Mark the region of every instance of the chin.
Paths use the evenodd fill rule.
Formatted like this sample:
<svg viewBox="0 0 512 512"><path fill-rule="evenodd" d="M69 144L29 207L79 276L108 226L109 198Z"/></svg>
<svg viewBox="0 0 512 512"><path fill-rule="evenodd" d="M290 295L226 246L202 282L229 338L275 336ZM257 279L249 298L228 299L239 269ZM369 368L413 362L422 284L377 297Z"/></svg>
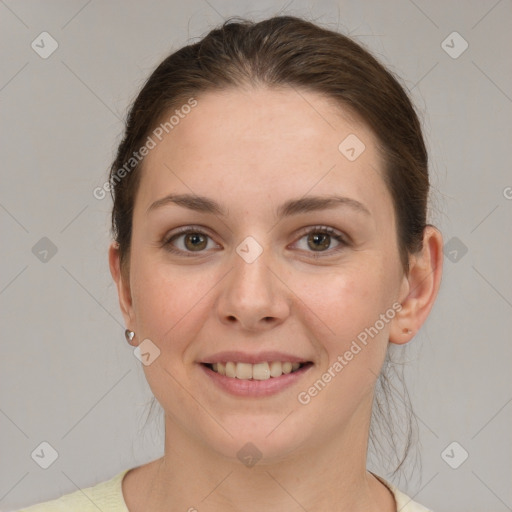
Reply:
<svg viewBox="0 0 512 512"><path fill-rule="evenodd" d="M230 434L220 428L217 429L218 435L211 437L212 431L203 433L203 442L209 445L212 450L231 461L239 461L249 467L253 464L264 465L278 463L290 457L295 452L304 447L313 434L305 428L298 430L298 426L287 417L288 411L278 415L255 415L242 417L238 416L230 421L226 420L222 424Z"/></svg>

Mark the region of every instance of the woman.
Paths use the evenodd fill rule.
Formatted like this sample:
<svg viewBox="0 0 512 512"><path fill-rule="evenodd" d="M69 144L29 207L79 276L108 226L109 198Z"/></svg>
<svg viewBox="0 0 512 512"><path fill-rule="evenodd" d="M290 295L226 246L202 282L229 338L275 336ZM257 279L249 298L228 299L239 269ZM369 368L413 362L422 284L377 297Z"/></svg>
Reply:
<svg viewBox="0 0 512 512"><path fill-rule="evenodd" d="M112 480L27 510L180 511L390 511L414 512L427 510L365 467L375 387L390 344L405 344L413 338L429 314L440 285L442 262L442 235L426 221L429 186L426 151L417 115L401 86L369 53L347 37L288 15L254 23L232 19L195 44L187 46L166 58L149 78L131 108L124 136L111 169L109 184L115 202L112 215L114 239L108 255L127 329L126 336L141 361L149 384L165 415L165 446L162 458L118 474Z"/></svg>

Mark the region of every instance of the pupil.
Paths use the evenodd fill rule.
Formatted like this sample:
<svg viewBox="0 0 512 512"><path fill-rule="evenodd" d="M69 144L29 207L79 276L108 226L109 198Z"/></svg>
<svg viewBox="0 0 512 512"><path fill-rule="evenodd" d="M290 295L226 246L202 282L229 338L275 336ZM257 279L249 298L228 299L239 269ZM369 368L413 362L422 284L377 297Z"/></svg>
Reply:
<svg viewBox="0 0 512 512"><path fill-rule="evenodd" d="M314 234L310 235L310 241L314 241L312 245L310 244L311 249L326 249L330 246L329 237L330 235L315 233L317 234ZM316 245L319 241L322 245Z"/></svg>
<svg viewBox="0 0 512 512"><path fill-rule="evenodd" d="M204 238L201 234L195 233L187 235L185 242L187 246L187 248L194 250L201 249L203 249L206 245Z"/></svg>

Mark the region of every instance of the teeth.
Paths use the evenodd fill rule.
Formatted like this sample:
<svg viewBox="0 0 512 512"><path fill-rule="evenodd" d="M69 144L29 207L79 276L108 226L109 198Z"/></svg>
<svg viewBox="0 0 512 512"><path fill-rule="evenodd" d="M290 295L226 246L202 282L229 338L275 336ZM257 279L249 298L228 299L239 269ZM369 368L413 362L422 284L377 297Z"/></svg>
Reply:
<svg viewBox="0 0 512 512"><path fill-rule="evenodd" d="M270 378L270 371L269 364L266 362L262 362L264 363L260 363L252 365L252 378L256 380L266 380ZM238 371L237 374L238 379L238 375Z"/></svg>
<svg viewBox="0 0 512 512"><path fill-rule="evenodd" d="M292 369L292 363L290 362L285 362L283 363L282 364L282 371L284 374L288 374L291 373Z"/></svg>
<svg viewBox="0 0 512 512"><path fill-rule="evenodd" d="M271 377L278 377L282 375L282 366L281 362L277 361L278 362L271 362L270 365L270 373Z"/></svg>
<svg viewBox="0 0 512 512"><path fill-rule="evenodd" d="M284 374L288 374L299 369L301 365L300 363L282 362L279 361L265 362L254 364L230 361L225 363L216 363L212 364L213 371L227 377L236 378L243 380L248 380L252 379L261 381L279 377Z"/></svg>
<svg viewBox="0 0 512 512"><path fill-rule="evenodd" d="M233 362L227 362L225 366L226 374L227 377L235 378L236 376L236 364Z"/></svg>
<svg viewBox="0 0 512 512"><path fill-rule="evenodd" d="M217 363L217 369L214 368L214 371L216 371L221 375L225 376L226 374L226 366L222 363Z"/></svg>
<svg viewBox="0 0 512 512"><path fill-rule="evenodd" d="M253 377L252 364L248 363L244 363L238 362L236 365L236 377L239 379L250 379Z"/></svg>

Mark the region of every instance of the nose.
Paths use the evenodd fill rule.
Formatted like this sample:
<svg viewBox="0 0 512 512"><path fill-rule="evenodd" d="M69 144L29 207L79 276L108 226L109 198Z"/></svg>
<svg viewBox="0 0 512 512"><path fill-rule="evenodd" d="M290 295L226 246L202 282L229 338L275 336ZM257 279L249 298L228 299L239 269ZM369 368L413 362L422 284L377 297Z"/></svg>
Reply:
<svg viewBox="0 0 512 512"><path fill-rule="evenodd" d="M222 289L217 304L217 312L222 323L244 330L253 331L261 331L273 328L286 320L290 313L291 293L280 277L277 269L272 269L270 260L265 250L255 261L248 263L235 252L233 256L234 267L223 281Z"/></svg>

